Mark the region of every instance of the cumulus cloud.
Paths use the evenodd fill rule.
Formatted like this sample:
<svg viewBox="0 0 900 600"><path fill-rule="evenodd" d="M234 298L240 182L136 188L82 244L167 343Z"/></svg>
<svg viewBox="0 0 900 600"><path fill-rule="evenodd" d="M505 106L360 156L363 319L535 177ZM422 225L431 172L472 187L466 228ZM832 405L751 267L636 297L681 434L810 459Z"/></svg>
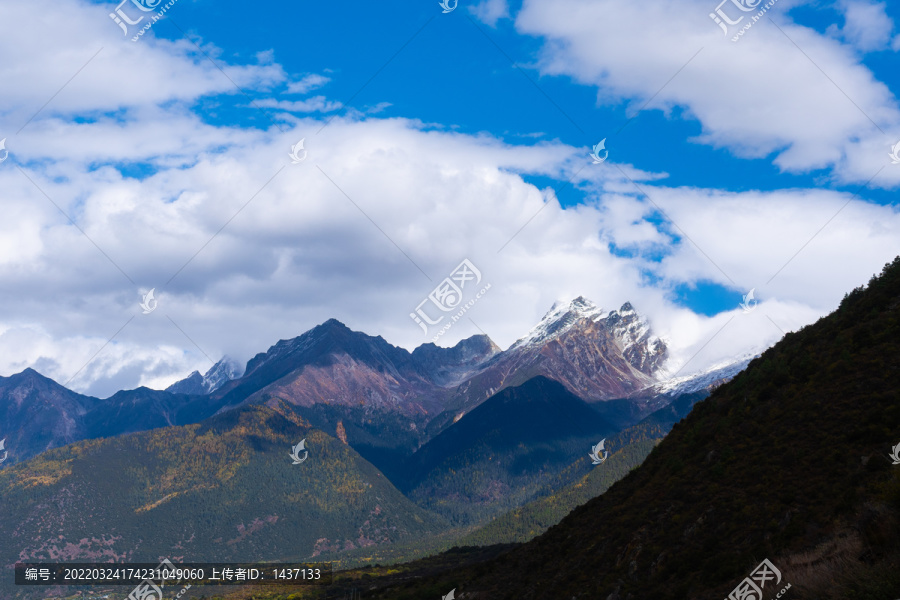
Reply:
<svg viewBox="0 0 900 600"><path fill-rule="evenodd" d="M315 136L322 122L304 119L292 131L247 135L223 151L202 153L192 166L163 169L138 181L109 168L80 176L75 167L62 182L37 169L24 169L78 224L90 241L66 220L25 177L5 167L0 174L9 204L31 243L13 246L0 269L7 327L17 332L15 344L0 336L0 367L8 374L37 359L57 378L67 379L125 323L125 328L72 382L77 389L112 391L110 382L163 383L226 353L244 360L281 338L291 337L331 317L409 348L427 340L408 314L465 257L477 265L492 288L463 321L440 340L445 345L483 330L504 347L526 332L554 301L584 294L609 309L631 300L673 344L674 366L691 358L689 370L773 342L785 330L797 328L834 307L843 293L865 281L896 250L900 221L894 210L816 190L742 194L640 183L653 205L609 164L575 180L590 201L564 211L551 193L523 181L523 173L566 178L581 166L580 150L557 143L515 147L489 137L447 133L404 119L339 119ZM756 314L733 320L697 358L692 356L729 319L729 313L706 319L674 304L670 296L675 285L710 280L743 291L754 286L762 302ZM664 248L661 262L639 251L632 259L612 254L609 244L636 249ZM286 150L303 135L309 155L303 163L290 166ZM139 314L138 301L149 288L155 288L160 307L150 315ZM771 282L767 281L810 238L810 244ZM653 218L659 206L680 228ZM817 237L812 235L846 203L842 211ZM660 278L652 287L643 278L649 270ZM30 330L37 340L24 345L18 340ZM127 126L118 135L130 138Z"/></svg>
<svg viewBox="0 0 900 600"><path fill-rule="evenodd" d="M834 308L844 292L864 282L898 251L900 223L896 210L830 191L733 192L666 185L664 176L627 164L590 165L584 150L558 142L507 143L488 134L462 134L414 120L349 114L327 123L323 117L272 115L281 126L231 127L206 123L193 106L239 94L232 83L188 43L170 43L145 36L138 44L113 40L20 135L10 137L10 158L0 166L0 186L6 218L0 222L0 373L8 375L30 366L78 390L103 396L140 384L161 387L227 353L243 361L280 339L292 337L331 317L410 349L428 339L408 315L463 258L475 263L492 289L440 341L446 345L483 330L504 347L528 331L555 300L584 295L610 309L630 300L673 345L672 369L696 370L726 357L761 348ZM52 52L25 32L31 13L0 23L0 44L13 37L37 54L90 57L93 45L118 32L101 12L64 0L65 18L47 15L33 27L58 41ZM81 65L57 65L30 81L5 62L3 75L19 83L4 105L3 128L18 127ZM713 317L700 316L672 301L675 288L707 280L735 290L735 308ZM256 65L233 65L216 56L228 76L262 95L298 80L263 52ZM571 182L586 202L563 210L552 191L525 181L535 176ZM761 304L749 315L738 309L739 295L755 287ZM303 137L308 155L300 164L291 164L289 149ZM632 89L641 89L650 70L661 76L669 65L644 66ZM152 288L160 304L144 315L138 302ZM71 36L73 18L97 38ZM137 54L151 66L134 75ZM120 89L119 73L135 89ZM282 109L277 99L262 108Z"/></svg>
<svg viewBox="0 0 900 600"><path fill-rule="evenodd" d="M291 101L271 99L266 99L255 102L257 105L266 108L276 108L282 111L303 113L322 112L331 112L339 109L343 106L340 102L328 100L325 96L316 96L299 101Z"/></svg>
<svg viewBox="0 0 900 600"><path fill-rule="evenodd" d="M477 18L491 27L495 27L498 21L502 18L509 18L510 14L508 0L484 0L470 8L471 13Z"/></svg>
<svg viewBox="0 0 900 600"><path fill-rule="evenodd" d="M312 73L313 74L308 74L296 81L289 83L287 89L287 93L304 95L327 84L331 79L325 75Z"/></svg>
<svg viewBox="0 0 900 600"><path fill-rule="evenodd" d="M172 42L147 35L136 44L121 36L121 32L109 18L107 7L87 4L74 0L61 0L50 10L35 10L33 6L12 2L3 2L4 19L0 23L0 56L16 58L0 63L0 76L4 83L4 101L0 113L0 127L5 135L15 133L45 104L41 116L78 113L86 115L156 106L169 102L190 102L201 96L212 94L240 94L235 85L256 89L267 89L285 82L286 74L280 65L264 62L246 65L223 63L221 67L227 77L188 40ZM216 48L206 45L204 51L215 59Z"/></svg>
<svg viewBox="0 0 900 600"><path fill-rule="evenodd" d="M882 2L873 2L869 0L840 0L837 4L837 8L843 13L845 21L843 28L839 28L835 25L829 29L829 33L835 33L860 50L865 52L885 49L891 44L891 35L894 28L893 20L886 14L886 5Z"/></svg>
<svg viewBox="0 0 900 600"><path fill-rule="evenodd" d="M609 0L526 0L515 21L519 32L540 37L545 41L539 65L542 74L567 76L598 88L598 100L603 103L627 102L668 113L677 107L686 118L698 120L703 131L692 141L726 149L743 158L770 157L783 170L796 173L828 168L840 182L866 182L887 163L887 151L900 135L900 113L895 95L858 60L856 48L792 22L786 12L792 3L781 0L734 44L722 31L708 16L717 5L707 0L649 0L635 4ZM869 44L884 36L873 29L878 6L847 2L847 17L855 42ZM880 185L891 188L900 184L900 173L892 169L879 178Z"/></svg>

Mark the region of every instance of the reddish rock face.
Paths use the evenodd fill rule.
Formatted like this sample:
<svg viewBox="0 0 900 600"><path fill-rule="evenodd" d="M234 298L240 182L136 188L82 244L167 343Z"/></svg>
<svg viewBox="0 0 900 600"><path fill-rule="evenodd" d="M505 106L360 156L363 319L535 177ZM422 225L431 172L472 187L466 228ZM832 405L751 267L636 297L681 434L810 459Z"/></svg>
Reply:
<svg viewBox="0 0 900 600"><path fill-rule="evenodd" d="M332 319L293 339L280 341L248 362L245 372L225 358L203 378L197 373L167 391L140 389L120 392L104 401L74 393L31 370L0 380L0 408L10 465L48 449L83 439L101 437L199 421L224 410L249 403L276 405L284 402L299 408L320 411L317 425L334 432L340 420L341 441L353 445L361 439L361 428L371 440L388 430L403 438L395 443L412 450L495 393L540 375L557 380L578 396L592 402L628 397L656 382L654 376L667 357L665 342L652 336L649 327L628 302L616 311L604 311L582 297L553 308L530 333L503 352L485 335L473 336L448 349L427 343L410 352L376 337L353 331ZM210 388L212 393L196 394Z"/></svg>
<svg viewBox="0 0 900 600"><path fill-rule="evenodd" d="M627 397L656 383L655 375L667 358L667 349L664 341L652 335L649 325L634 310L630 303L624 304L619 310L606 312L580 296L569 304L554 307L530 333L515 343L507 350L492 357L482 368L459 387L451 407L456 410L463 408L469 410L505 387L520 385L533 377L542 375L560 382L573 393L586 400L594 402Z"/></svg>
<svg viewBox="0 0 900 600"><path fill-rule="evenodd" d="M657 382L654 376L667 357L666 343L652 335L649 325L628 302L617 310L606 312L580 296L568 304L554 307L531 332L503 352L486 336L474 336L449 349L426 343L410 353L379 338L352 331L337 321L332 320L292 340L282 341L249 362L245 376L224 386L221 394L242 402L264 402L277 399L308 408L320 403L398 413L420 429L440 414L452 409L454 415L474 407L505 387L521 384L538 374L557 380L588 402L626 397Z"/></svg>

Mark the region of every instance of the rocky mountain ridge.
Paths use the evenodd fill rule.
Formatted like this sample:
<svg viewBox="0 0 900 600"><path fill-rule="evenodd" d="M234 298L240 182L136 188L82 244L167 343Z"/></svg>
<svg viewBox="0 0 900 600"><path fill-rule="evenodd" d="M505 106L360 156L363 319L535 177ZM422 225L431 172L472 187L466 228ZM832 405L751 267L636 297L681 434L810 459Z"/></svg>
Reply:
<svg viewBox="0 0 900 600"><path fill-rule="evenodd" d="M900 597L900 469L889 456L900 436L900 396L896 377L900 364L900 256L864 287L849 292L835 312L784 338L690 410L640 466L601 495L581 505L539 537L484 564L460 569L449 563L444 575L411 578L407 565L395 567L407 577L369 586L369 598L421 597L422 591L454 587L459 596L477 600L588 598L635 600L644 598L715 600L747 596L753 582L755 598L791 597L830 600L869 600ZM779 571L776 578L748 580L764 558Z"/></svg>
<svg viewBox="0 0 900 600"><path fill-rule="evenodd" d="M553 379L592 404L612 400L627 406L630 397L657 384L667 353L666 342L654 336L648 323L627 302L617 310L605 311L581 296L567 303L557 303L528 334L503 351L486 335L472 336L449 348L426 343L412 351L391 345L381 337L353 331L333 318L295 338L280 341L251 359L243 370L226 356L203 376L196 372L164 391L144 389L121 391L105 401L74 393L31 370L0 380L0 415L5 415L4 428L12 464L49 448L58 447L78 440L195 422L243 404L290 404L315 426L348 441L377 466L388 469L387 462L409 454L498 391L540 375ZM625 424L638 420L659 406L624 411L610 403L609 408L625 415L613 421ZM29 393L24 387L12 393L10 385L30 379L40 380L40 392L32 394L33 400L23 404L20 398Z"/></svg>
<svg viewBox="0 0 900 600"><path fill-rule="evenodd" d="M168 392L184 394L211 394L228 382L242 376L244 372L244 367L226 355L216 363L202 376L198 371L194 371L187 377L165 388Z"/></svg>

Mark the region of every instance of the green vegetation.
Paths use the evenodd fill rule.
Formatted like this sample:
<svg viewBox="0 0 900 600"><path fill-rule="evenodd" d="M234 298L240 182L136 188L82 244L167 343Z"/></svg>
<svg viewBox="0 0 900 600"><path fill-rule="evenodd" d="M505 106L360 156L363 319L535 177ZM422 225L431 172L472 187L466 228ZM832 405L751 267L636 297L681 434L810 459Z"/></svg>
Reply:
<svg viewBox="0 0 900 600"><path fill-rule="evenodd" d="M536 377L520 386L506 388L480 405L422 447L407 462L407 478L398 485L417 504L444 517L453 525L463 527L480 523L579 479L589 469L584 459L591 446L615 430L593 408L557 382L543 377Z"/></svg>
<svg viewBox="0 0 900 600"><path fill-rule="evenodd" d="M653 413L639 423L608 438L605 446L610 452L609 459L600 467L594 467L583 452L579 459L561 471L542 489L535 493L536 499L520 507L511 510L470 534L461 536L457 542L461 545L489 545L527 542L561 521L573 509L604 493L617 481L639 466L659 442L683 416L690 412L693 404L707 396L706 392L690 394L680 397L670 405Z"/></svg>
<svg viewBox="0 0 900 600"><path fill-rule="evenodd" d="M348 446L294 418L293 422L271 408L255 406L230 411L200 424L167 428L107 439L82 442L44 453L32 460L0 471L0 494L4 504L0 516L0 560L7 565L22 559L76 561L155 561L163 557L194 562L306 559L340 549L367 548L429 536L447 528L443 521L412 504L385 477ZM289 448L305 437L309 458L300 465L292 465Z"/></svg>
<svg viewBox="0 0 900 600"><path fill-rule="evenodd" d="M900 437L900 257L864 288L849 293L834 313L784 339L749 365L748 369L700 403L649 455L644 463L601 495L576 509L541 536L479 565L455 567L414 581L386 575L370 584L366 599L422 598L451 582L459 595L491 599L624 598L723 598L766 557L775 564L792 587L789 597L828 600L869 600L900 597L900 467L892 466L888 454ZM767 598L776 592L771 584L764 589Z"/></svg>
<svg viewBox="0 0 900 600"><path fill-rule="evenodd" d="M522 545L460 547L406 564L379 564L340 573L336 593L359 588L367 600L437 599L455 587L459 596L501 599L634 598L724 598L765 557L773 562L792 586L789 597L828 600L868 600L900 597L900 471L886 455L900 438L900 257L864 288L851 291L833 314L785 338L699 404L651 451L652 441L669 427L660 414L610 440L609 479L597 467L584 476L584 460L565 463L535 494L549 494L476 530L448 529L447 523L409 502L352 449L285 412L259 407L231 411L201 424L76 444L1 471L0 558L8 565L22 554L31 558L119 560L173 556L173 547L194 560L286 559L333 556L353 545L344 567L445 548L458 533L466 543L525 539L549 529ZM511 392L522 419L511 434L500 429L505 419L486 420L490 444L480 455L476 431L463 446L450 437L447 445L464 449L451 460L478 467L503 452L516 459L520 442L543 405L522 405L547 396L517 397ZM280 591L232 590L230 598L322 598L321 588ZM305 436L312 457L301 466L291 466L286 450ZM446 473L456 463L438 460L424 464L423 474ZM564 421L558 421L560 449L568 439ZM577 506L556 525L552 524L569 506ZM504 467L514 478L522 471ZM649 451L641 467L630 470Z"/></svg>
<svg viewBox="0 0 900 600"><path fill-rule="evenodd" d="M469 535L462 537L458 543L464 546L482 546L503 543L523 543L539 535L557 523L576 507L601 494L636 467L640 465L656 444L657 440L646 440L625 447L613 454L600 466L595 467L578 481L552 494L510 511Z"/></svg>

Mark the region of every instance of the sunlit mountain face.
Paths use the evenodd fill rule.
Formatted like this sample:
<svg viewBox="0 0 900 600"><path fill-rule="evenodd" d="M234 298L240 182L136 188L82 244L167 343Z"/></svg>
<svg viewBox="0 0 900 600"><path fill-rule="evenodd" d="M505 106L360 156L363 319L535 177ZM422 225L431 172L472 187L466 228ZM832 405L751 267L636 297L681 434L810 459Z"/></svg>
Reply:
<svg viewBox="0 0 900 600"><path fill-rule="evenodd" d="M900 463L892 371L900 166L900 4L880 0L768 1L566 0L247 4L149 0L62 0L49 9L0 0L0 541L0 600L103 598L485 599L804 598L851 600L898 598L895 462ZM274 561L283 566L275 587L213 588L198 580L59 583L44 571L78 562L171 564Z"/></svg>
<svg viewBox="0 0 900 600"><path fill-rule="evenodd" d="M680 394L672 390L689 385L688 377L668 385L662 374L666 347L630 305L608 312L581 298L552 308L532 330L504 352L485 335L474 336L449 349L426 343L412 352L330 320L293 339L280 341L241 367L224 358L203 376L196 372L164 391L138 387L101 399L77 394L30 369L2 381L7 422L16 424L17 434L9 439L14 458L3 472L8 496L16 507L5 526L14 542L8 559L34 561L62 556L71 561L151 561L171 547L200 560L260 561L280 558L356 560L365 549L411 558L469 535L480 543L502 533L478 533L490 521L558 492L571 499L584 498L582 480L612 455L610 470L583 488L597 494L640 463L653 446L705 391ZM34 520L48 503L66 507L52 518ZM50 433L36 449L21 443L44 430ZM154 545L148 546L139 532L159 528ZM604 446L603 459L588 460L586 450ZM123 493L128 502L109 505L105 499ZM702 372L697 385L708 385L711 374ZM555 511L547 526L566 514ZM112 477L118 469L130 475Z"/></svg>
<svg viewBox="0 0 900 600"><path fill-rule="evenodd" d="M24 461L42 451L77 441L197 422L230 409L248 404L287 405L317 427L348 442L386 473L399 468L403 459L499 391L541 375L560 382L621 429L667 404L680 393L693 392L740 371L745 360L693 377L668 379L662 367L666 357L666 343L653 335L648 324L628 303L619 310L604 311L582 297L567 304L554 306L529 333L503 352L485 335L474 336L449 349L426 343L411 352L361 332L354 332L334 318L293 339L283 340L251 359L245 368L224 357L202 377L197 371L163 391L144 388L120 391L105 400L77 394L30 369L2 381L11 441L16 447L12 462Z"/></svg>

